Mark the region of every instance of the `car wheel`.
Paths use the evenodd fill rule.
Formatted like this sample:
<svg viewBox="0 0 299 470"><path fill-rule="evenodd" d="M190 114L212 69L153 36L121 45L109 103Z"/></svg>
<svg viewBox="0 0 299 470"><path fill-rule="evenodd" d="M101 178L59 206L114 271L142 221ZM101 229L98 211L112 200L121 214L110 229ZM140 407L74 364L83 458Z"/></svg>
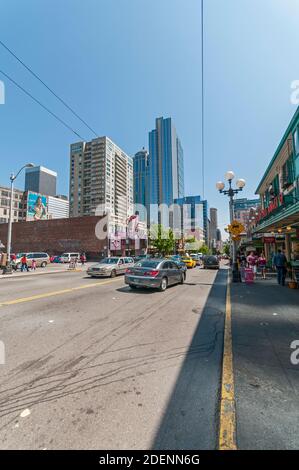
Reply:
<svg viewBox="0 0 299 470"><path fill-rule="evenodd" d="M163 292L167 289L168 281L167 283L167 278L165 277L163 277L161 282L159 290L162 292Z"/></svg>
<svg viewBox="0 0 299 470"><path fill-rule="evenodd" d="M116 271L113 269L111 272L111 278L117 277L116 276Z"/></svg>
<svg viewBox="0 0 299 470"><path fill-rule="evenodd" d="M42 269L43 268L47 266L47 262L42 262L41 265Z"/></svg>
<svg viewBox="0 0 299 470"><path fill-rule="evenodd" d="M181 276L180 284L184 284L185 279L185 275L183 273Z"/></svg>
<svg viewBox="0 0 299 470"><path fill-rule="evenodd" d="M137 286L131 284L128 286L132 289L137 289Z"/></svg>

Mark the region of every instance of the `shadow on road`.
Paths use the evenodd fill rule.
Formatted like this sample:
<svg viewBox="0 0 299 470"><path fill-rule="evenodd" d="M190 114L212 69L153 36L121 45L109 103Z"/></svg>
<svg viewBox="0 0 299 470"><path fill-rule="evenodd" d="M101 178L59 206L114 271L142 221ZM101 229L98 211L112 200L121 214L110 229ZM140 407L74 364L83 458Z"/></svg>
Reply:
<svg viewBox="0 0 299 470"><path fill-rule="evenodd" d="M291 363L291 355L294 350L290 347L292 342L299 339L299 291L277 285L275 280L257 281L253 285L239 284L232 286L232 324L235 382L236 406L238 423L237 430L238 448L243 449L299 449L299 365Z"/></svg>
<svg viewBox="0 0 299 470"><path fill-rule="evenodd" d="M218 408L220 388L223 345L224 319L227 276L227 270L219 270L208 297L185 359L155 437L152 445L152 449L215 449L217 445Z"/></svg>

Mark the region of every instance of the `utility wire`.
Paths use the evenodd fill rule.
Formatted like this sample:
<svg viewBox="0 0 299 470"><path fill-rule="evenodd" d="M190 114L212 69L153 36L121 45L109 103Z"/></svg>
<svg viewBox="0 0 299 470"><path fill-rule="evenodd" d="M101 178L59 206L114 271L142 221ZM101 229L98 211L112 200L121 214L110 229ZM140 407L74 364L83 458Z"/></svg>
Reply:
<svg viewBox="0 0 299 470"><path fill-rule="evenodd" d="M202 97L201 118L201 122L202 144L202 196L204 200L205 194L205 146L204 129L205 131L204 124L204 0L201 0L201 91Z"/></svg>
<svg viewBox="0 0 299 470"><path fill-rule="evenodd" d="M51 89L34 71L28 66L13 52L0 40L0 44L20 63L41 83L46 87L48 91L49 91L70 111L97 137L98 137L98 133L89 126L86 121L81 118L70 106Z"/></svg>
<svg viewBox="0 0 299 470"><path fill-rule="evenodd" d="M38 104L56 119L67 128L83 141L86 140L64 121L58 116L54 113L36 98L13 79L3 71L1 69L0 72L1 73L10 81L28 96L34 101Z"/></svg>

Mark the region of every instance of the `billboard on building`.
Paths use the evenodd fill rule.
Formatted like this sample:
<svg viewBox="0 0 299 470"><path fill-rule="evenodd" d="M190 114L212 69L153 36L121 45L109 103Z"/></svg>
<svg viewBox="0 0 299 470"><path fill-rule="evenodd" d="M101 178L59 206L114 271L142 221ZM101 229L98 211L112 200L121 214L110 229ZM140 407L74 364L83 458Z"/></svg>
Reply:
<svg viewBox="0 0 299 470"><path fill-rule="evenodd" d="M27 204L26 219L27 221L34 220L44 220L48 219L48 205L47 196L32 192L28 191L27 200Z"/></svg>

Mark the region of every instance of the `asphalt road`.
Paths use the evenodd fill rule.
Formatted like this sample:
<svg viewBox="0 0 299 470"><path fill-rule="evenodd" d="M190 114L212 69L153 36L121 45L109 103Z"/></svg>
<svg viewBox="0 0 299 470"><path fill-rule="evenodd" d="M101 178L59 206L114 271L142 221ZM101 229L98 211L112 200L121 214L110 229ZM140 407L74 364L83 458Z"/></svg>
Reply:
<svg viewBox="0 0 299 470"><path fill-rule="evenodd" d="M88 278L82 272L0 279L0 340L5 343L6 365L0 365L0 449L148 449L152 448L193 449L216 449L224 317L227 270L204 271L197 268L188 272L187 283L173 287L163 293L143 290L132 291L124 285L123 278L97 280Z"/></svg>

